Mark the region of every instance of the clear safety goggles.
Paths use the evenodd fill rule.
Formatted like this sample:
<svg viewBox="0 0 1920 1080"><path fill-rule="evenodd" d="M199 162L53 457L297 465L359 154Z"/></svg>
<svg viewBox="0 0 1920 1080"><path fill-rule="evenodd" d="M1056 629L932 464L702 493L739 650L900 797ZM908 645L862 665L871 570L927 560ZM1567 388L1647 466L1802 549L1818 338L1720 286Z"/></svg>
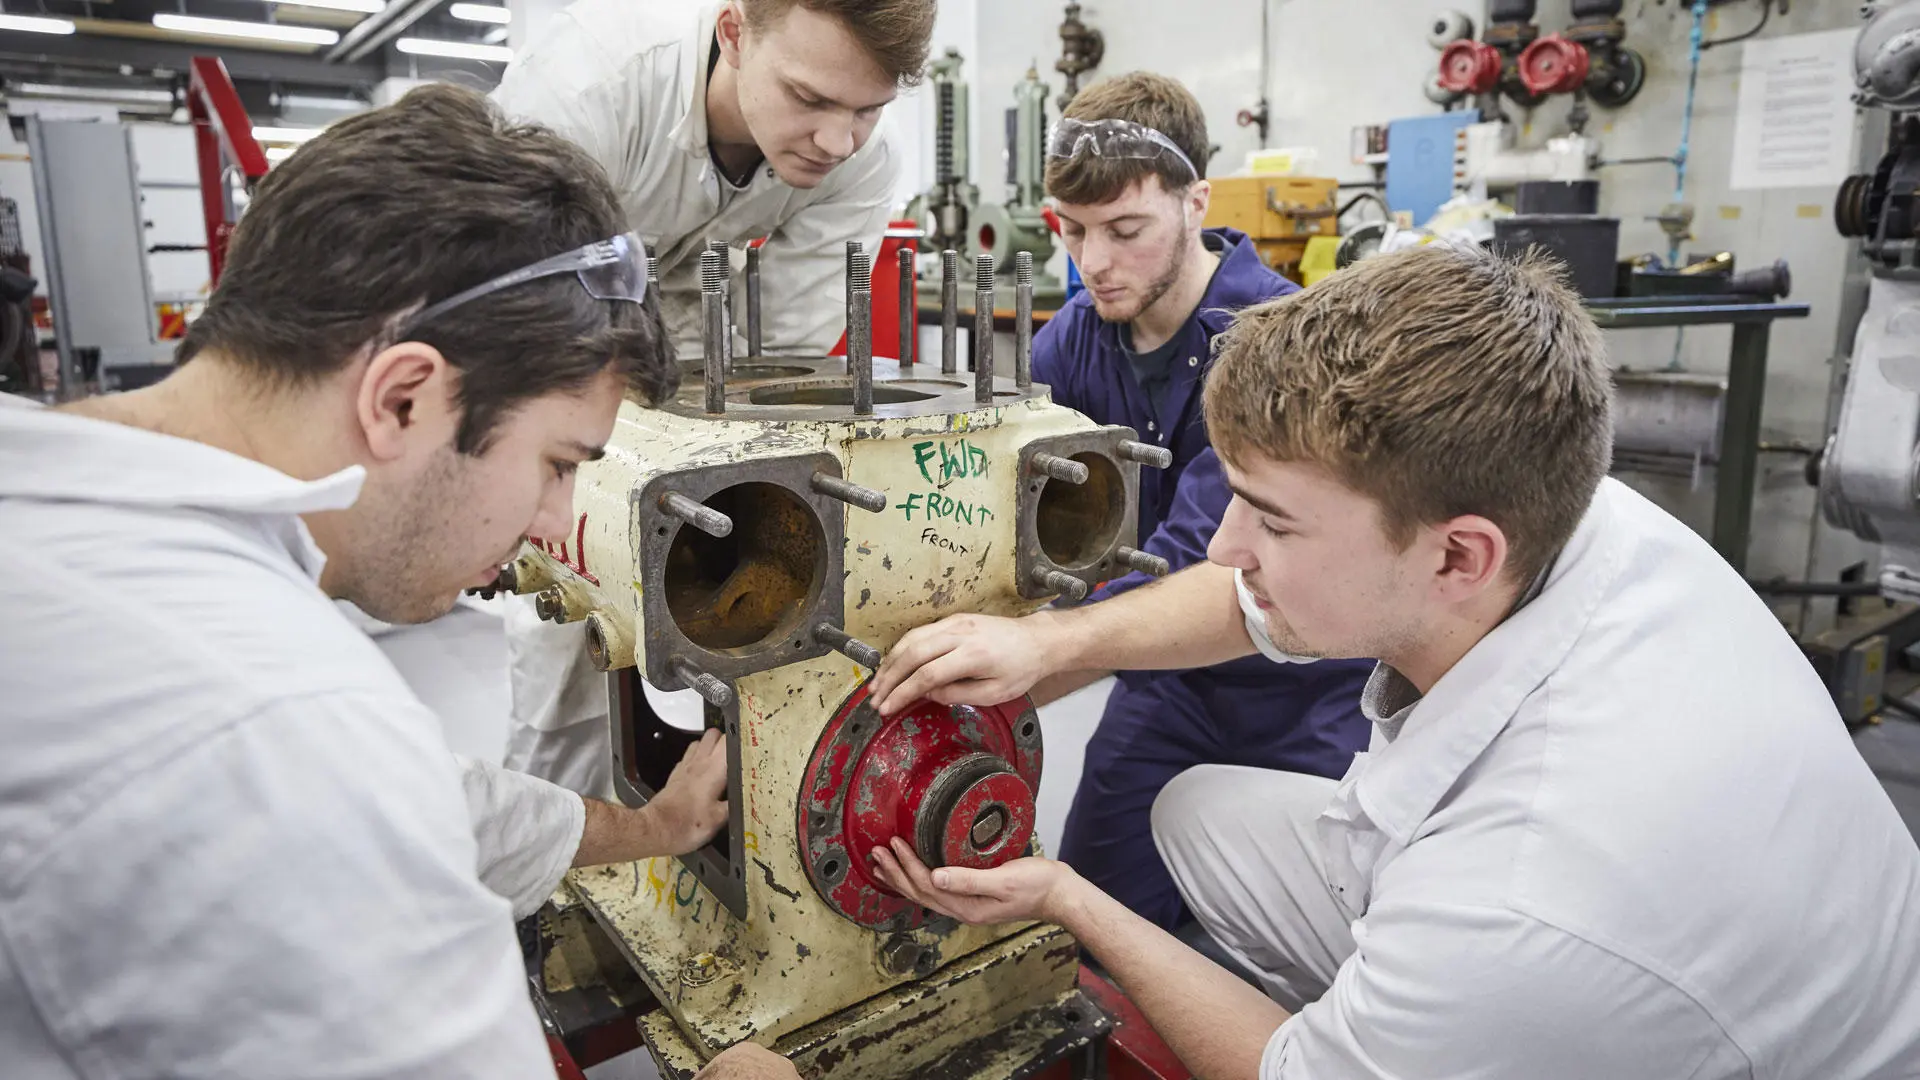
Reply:
<svg viewBox="0 0 1920 1080"><path fill-rule="evenodd" d="M542 260L487 281L422 309L403 324L397 336L402 339L420 326L452 309L493 293L537 279L572 273L591 297L598 300L644 302L647 292L646 252L644 244L637 234L627 233Z"/></svg>
<svg viewBox="0 0 1920 1080"><path fill-rule="evenodd" d="M1089 121L1062 119L1051 125L1044 150L1048 159L1071 160L1084 154L1111 160L1128 159L1153 159L1170 156L1184 165L1191 176L1197 180L1200 175L1188 156L1166 135L1150 127L1121 119Z"/></svg>

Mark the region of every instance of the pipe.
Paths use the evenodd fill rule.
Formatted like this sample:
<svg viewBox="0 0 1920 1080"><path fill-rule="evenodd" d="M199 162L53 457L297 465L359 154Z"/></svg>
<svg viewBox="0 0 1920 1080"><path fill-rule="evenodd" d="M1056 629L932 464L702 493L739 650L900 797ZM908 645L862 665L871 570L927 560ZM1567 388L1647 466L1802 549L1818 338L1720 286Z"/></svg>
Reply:
<svg viewBox="0 0 1920 1080"><path fill-rule="evenodd" d="M1704 21L1708 10L1709 0L1694 0L1692 7L1692 24L1689 40L1689 71L1680 142L1673 159L1676 171L1675 204L1684 201L1690 143L1691 127L1696 96L1697 79L1703 48ZM1670 239L1669 265L1678 264L1680 257L1680 242L1677 236Z"/></svg>
<svg viewBox="0 0 1920 1080"><path fill-rule="evenodd" d="M724 323L723 346L724 368L730 374L734 365L733 329L735 324L732 313L732 279L729 249L724 241L708 240L707 250L719 254L722 277L722 304Z"/></svg>
<svg viewBox="0 0 1920 1080"><path fill-rule="evenodd" d="M944 375L957 375L958 301L958 252L952 248L942 251L942 365L941 370Z"/></svg>
<svg viewBox="0 0 1920 1080"><path fill-rule="evenodd" d="M1881 587L1877 581L1865 582L1767 581L1749 579L1747 584L1760 595L1819 597L1873 597L1881 595Z"/></svg>
<svg viewBox="0 0 1920 1080"><path fill-rule="evenodd" d="M974 364L975 402L980 405L990 404L993 399L994 361L994 257L988 253L976 256L976 275L974 303Z"/></svg>
<svg viewBox="0 0 1920 1080"><path fill-rule="evenodd" d="M913 365L917 328L915 320L915 278L916 258L914 248L903 243L899 250L899 347L897 361L900 370L906 374Z"/></svg>
<svg viewBox="0 0 1920 1080"><path fill-rule="evenodd" d="M847 269L847 350L848 366L852 381L852 407L855 415L862 416L872 415L874 401L872 344L871 269L860 241L846 241Z"/></svg>
<svg viewBox="0 0 1920 1080"><path fill-rule="evenodd" d="M1033 294L1033 257L1030 251L1022 250L1016 253L1016 282L1014 375L1016 388L1021 391L1028 391L1032 385Z"/></svg>
<svg viewBox="0 0 1920 1080"><path fill-rule="evenodd" d="M724 284L725 272L721 264L722 256L710 249L700 254L700 278L702 299L705 412L716 415L725 413L726 348L725 341L727 331L722 288Z"/></svg>
<svg viewBox="0 0 1920 1080"><path fill-rule="evenodd" d="M746 252L745 278L748 355L756 359L763 356L761 293L761 252L758 246L749 246Z"/></svg>

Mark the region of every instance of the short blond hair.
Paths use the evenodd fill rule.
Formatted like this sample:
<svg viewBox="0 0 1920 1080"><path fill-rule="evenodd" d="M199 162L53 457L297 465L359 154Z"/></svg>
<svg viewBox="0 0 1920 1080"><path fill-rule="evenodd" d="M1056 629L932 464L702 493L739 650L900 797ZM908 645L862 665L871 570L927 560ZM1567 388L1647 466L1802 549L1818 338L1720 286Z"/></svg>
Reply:
<svg viewBox="0 0 1920 1080"><path fill-rule="evenodd" d="M1213 445L1223 458L1240 465L1251 456L1319 465L1350 488L1377 501L1388 538L1404 548L1418 527L1473 513L1496 523L1508 538L1510 571L1519 582L1530 581L1569 540L1610 466L1612 382L1601 334L1556 262L1531 254L1511 260L1466 247L1439 244L1366 260L1300 293L1245 310L1223 337L1205 389L1205 413Z"/></svg>

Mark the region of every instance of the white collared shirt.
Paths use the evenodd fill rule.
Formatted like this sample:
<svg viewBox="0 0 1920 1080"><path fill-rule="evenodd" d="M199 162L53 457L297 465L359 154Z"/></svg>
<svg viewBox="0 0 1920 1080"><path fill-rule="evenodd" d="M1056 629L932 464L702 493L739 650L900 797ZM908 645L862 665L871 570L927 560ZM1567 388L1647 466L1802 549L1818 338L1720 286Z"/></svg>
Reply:
<svg viewBox="0 0 1920 1080"><path fill-rule="evenodd" d="M583 809L576 795L450 756L435 716L417 701L374 644L345 620L316 586L323 560L298 514L349 507L363 482L358 467L309 483L202 444L0 399L0 611L0 1072L10 1080L99 1076L293 1077L550 1077L506 897L529 909L559 880L578 845Z"/></svg>
<svg viewBox="0 0 1920 1080"><path fill-rule="evenodd" d="M779 179L763 161L738 189L721 176L710 155L705 96L719 0L581 0L556 14L506 70L494 98L508 114L547 125L582 146L607 171L630 222L660 262L663 312L682 360L700 357L698 260L707 240L722 240L737 248L763 235L761 289L767 355L825 355L845 327L845 242L861 240L872 260L887 227L905 153L884 117L863 146L812 189L800 190ZM735 324L745 326L744 300L735 303Z"/></svg>
<svg viewBox="0 0 1920 1080"><path fill-rule="evenodd" d="M1378 726L1371 752L1358 757L1319 823L1331 887L1352 918L1356 947L1326 995L1279 1028L1263 1057L1262 1080L1360 1080L1364 1078L1878 1080L1920 1076L1920 851L1855 749L1819 680L1767 608L1703 540L1629 488L1607 479L1541 593L1482 640L1422 698L1391 667L1378 667L1362 702Z"/></svg>

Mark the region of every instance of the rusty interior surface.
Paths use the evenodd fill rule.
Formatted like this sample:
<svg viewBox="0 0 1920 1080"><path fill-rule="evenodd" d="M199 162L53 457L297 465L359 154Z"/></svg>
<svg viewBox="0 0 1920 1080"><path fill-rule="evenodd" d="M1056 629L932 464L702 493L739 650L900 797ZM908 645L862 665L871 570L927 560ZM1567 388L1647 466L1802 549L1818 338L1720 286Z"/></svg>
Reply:
<svg viewBox="0 0 1920 1080"><path fill-rule="evenodd" d="M1048 481L1039 496L1034 519L1038 542L1046 557L1060 567L1071 570L1083 569L1107 555L1125 522L1127 496L1124 478L1113 460L1101 453L1088 452L1075 455L1071 459L1088 467L1088 482L1079 485L1057 480Z"/></svg>
<svg viewBox="0 0 1920 1080"><path fill-rule="evenodd" d="M676 625L689 640L711 650L745 649L787 633L818 587L826 567L824 531L814 511L794 493L776 483L748 482L717 491L705 504L731 517L734 526L729 536L717 539L691 526L682 526L672 542L664 575L667 603Z"/></svg>

